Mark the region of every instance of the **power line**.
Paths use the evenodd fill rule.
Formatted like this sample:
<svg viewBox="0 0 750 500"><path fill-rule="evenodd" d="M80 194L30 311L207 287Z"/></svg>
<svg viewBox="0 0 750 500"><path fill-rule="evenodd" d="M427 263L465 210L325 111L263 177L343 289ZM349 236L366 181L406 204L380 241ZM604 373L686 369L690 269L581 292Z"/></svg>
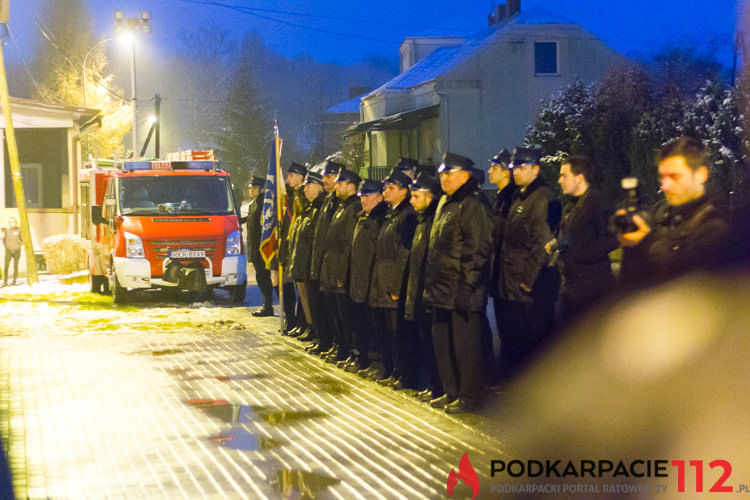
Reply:
<svg viewBox="0 0 750 500"><path fill-rule="evenodd" d="M391 44L400 42L402 40L376 38L334 31L321 28L317 28L275 18L257 13L252 11L248 8L219 3L209 0L178 0L187 3L193 3L220 7L246 14L251 16L285 25L337 36L345 37Z"/></svg>
<svg viewBox="0 0 750 500"><path fill-rule="evenodd" d="M452 32L455 31L455 27L451 27L432 25L426 25L403 23L384 21L374 21L371 19L362 19L311 13L296 12L283 10L237 6L212 0L179 0L188 3L210 5L238 10L248 13L255 12L260 12L272 14L279 14L291 16L305 17L338 21L342 21L382 26L391 26L422 29L435 29Z"/></svg>

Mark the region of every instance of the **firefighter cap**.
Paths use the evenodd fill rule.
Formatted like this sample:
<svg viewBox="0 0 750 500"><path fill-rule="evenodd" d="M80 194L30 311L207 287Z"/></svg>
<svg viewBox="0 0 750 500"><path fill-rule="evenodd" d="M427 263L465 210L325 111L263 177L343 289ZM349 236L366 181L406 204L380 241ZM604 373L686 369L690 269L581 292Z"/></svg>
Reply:
<svg viewBox="0 0 750 500"><path fill-rule="evenodd" d="M304 176L307 174L307 168L304 166L300 164L293 161L292 161L288 168L288 173L298 174Z"/></svg>
<svg viewBox="0 0 750 500"><path fill-rule="evenodd" d="M442 162L438 169L438 173L445 173L458 170L464 170L471 173L474 163L471 159L451 152L445 152L442 159Z"/></svg>
<svg viewBox="0 0 750 500"><path fill-rule="evenodd" d="M358 195L363 196L375 193L381 193L383 188L383 183L379 181L371 179L364 179L361 183L359 188Z"/></svg>
<svg viewBox="0 0 750 500"><path fill-rule="evenodd" d="M335 182L348 182L358 186L362 178L356 173L352 171L345 168L341 168L339 172L338 176L336 177Z"/></svg>

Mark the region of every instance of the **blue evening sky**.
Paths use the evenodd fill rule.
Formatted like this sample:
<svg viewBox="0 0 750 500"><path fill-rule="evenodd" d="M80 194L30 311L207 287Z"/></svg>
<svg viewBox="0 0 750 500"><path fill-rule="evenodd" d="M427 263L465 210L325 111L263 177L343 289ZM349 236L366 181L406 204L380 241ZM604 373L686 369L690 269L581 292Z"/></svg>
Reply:
<svg viewBox="0 0 750 500"><path fill-rule="evenodd" d="M145 40L152 50L173 50L185 29L209 22L228 29L237 37L256 28L269 48L291 58L305 53L322 62L349 64L373 55L396 58L399 44L405 36L424 35L469 35L486 27L492 0L325 0L313 1L297 0L251 1L229 0L88 0L97 33L102 37L113 36L113 11L124 10L129 17L137 16L138 10L151 10L153 18L153 34ZM543 8L575 21L627 56L647 56L668 45L684 45L715 53L726 66L731 65L738 6L744 0L522 0L522 9ZM41 0L11 0L11 29L13 38L5 50L9 60L29 59L31 52L28 48L38 30L38 7ZM219 4L254 10L245 13L224 7Z"/></svg>

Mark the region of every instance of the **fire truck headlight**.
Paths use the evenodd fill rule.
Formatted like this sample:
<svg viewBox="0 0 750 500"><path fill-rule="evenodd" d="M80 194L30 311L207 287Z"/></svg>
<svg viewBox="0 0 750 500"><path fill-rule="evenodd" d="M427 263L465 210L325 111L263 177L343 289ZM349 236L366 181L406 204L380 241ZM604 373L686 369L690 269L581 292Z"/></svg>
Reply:
<svg viewBox="0 0 750 500"><path fill-rule="evenodd" d="M141 238L138 236L130 233L124 232L124 235L126 243L126 258L141 258L145 257L145 254L143 244Z"/></svg>
<svg viewBox="0 0 750 500"><path fill-rule="evenodd" d="M238 230L228 235L226 242L226 256L237 256L241 254L241 232Z"/></svg>

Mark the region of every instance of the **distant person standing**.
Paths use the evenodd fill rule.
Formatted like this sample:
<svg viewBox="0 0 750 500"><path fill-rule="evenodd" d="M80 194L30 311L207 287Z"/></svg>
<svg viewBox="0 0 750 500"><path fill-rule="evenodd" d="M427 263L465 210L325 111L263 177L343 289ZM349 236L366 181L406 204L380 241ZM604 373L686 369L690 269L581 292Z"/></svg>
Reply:
<svg viewBox="0 0 750 500"><path fill-rule="evenodd" d="M257 285L263 296L263 303L261 307L250 314L256 317L272 316L274 313L272 304L273 292L270 270L267 269L260 252L260 248L262 228L262 214L264 198L264 189L265 179L256 175L248 186L251 202L248 208L247 227L247 246L249 256L255 270Z"/></svg>
<svg viewBox="0 0 750 500"><path fill-rule="evenodd" d="M16 218L12 217L9 221L9 228L3 228L3 242L5 250L4 271L4 286L7 286L9 267L10 262L12 259L14 263L13 272L13 280L12 284L16 285L18 270L18 264L20 256L22 241L21 231Z"/></svg>

